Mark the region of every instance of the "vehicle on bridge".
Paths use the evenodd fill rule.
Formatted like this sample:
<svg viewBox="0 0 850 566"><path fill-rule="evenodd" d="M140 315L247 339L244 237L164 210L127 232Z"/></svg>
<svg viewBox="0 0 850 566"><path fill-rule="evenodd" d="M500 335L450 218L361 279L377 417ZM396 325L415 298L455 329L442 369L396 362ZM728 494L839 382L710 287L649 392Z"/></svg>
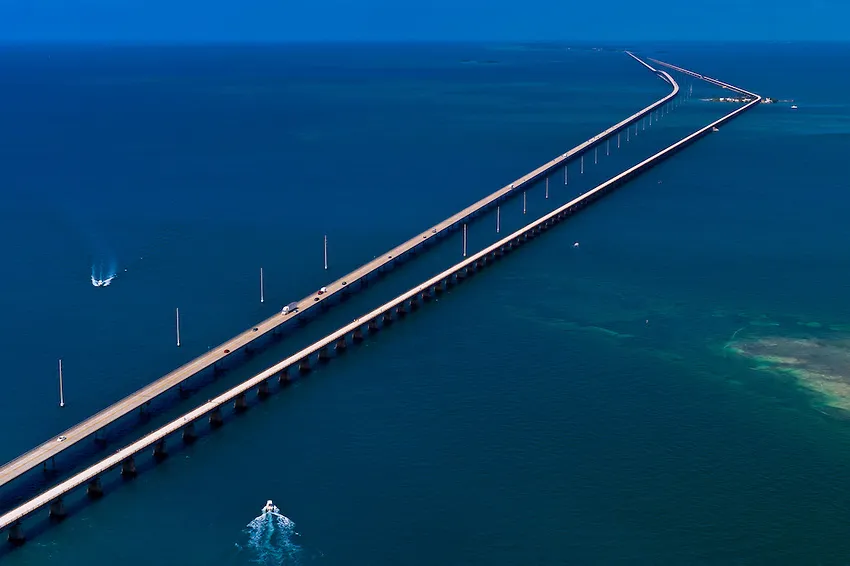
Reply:
<svg viewBox="0 0 850 566"><path fill-rule="evenodd" d="M296 302L292 302L282 308L281 314L285 315L294 312L298 309L298 303Z"/></svg>

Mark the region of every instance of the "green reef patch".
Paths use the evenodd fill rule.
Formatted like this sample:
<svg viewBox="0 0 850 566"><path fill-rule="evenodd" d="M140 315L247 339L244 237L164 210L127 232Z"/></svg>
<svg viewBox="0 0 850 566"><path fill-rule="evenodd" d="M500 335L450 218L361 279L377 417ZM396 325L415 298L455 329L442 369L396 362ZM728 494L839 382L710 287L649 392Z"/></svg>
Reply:
<svg viewBox="0 0 850 566"><path fill-rule="evenodd" d="M769 337L747 338L731 342L727 346L728 350L753 361L757 369L775 371L792 376L800 386L816 394L826 406L845 411L850 412L850 340L846 336L792 337L771 336ZM820 328L809 323L804 326L811 328Z"/></svg>

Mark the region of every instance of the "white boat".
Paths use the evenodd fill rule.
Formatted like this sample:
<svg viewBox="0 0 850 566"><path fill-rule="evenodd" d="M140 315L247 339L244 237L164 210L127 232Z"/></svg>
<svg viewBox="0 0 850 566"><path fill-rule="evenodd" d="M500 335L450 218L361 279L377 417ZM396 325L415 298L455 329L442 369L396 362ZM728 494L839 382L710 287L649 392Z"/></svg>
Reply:
<svg viewBox="0 0 850 566"><path fill-rule="evenodd" d="M267 500L267 504L263 507L262 512L263 514L271 512L271 513L275 512L275 507L272 501L273 500Z"/></svg>
<svg viewBox="0 0 850 566"><path fill-rule="evenodd" d="M719 132L719 129L717 127L713 127L712 130L712 132Z"/></svg>
<svg viewBox="0 0 850 566"><path fill-rule="evenodd" d="M796 109L798 108L797 105L793 105L792 104L791 109Z"/></svg>
<svg viewBox="0 0 850 566"><path fill-rule="evenodd" d="M103 281L99 279L95 279L94 275L91 278L92 285L96 287L99 287L104 285Z"/></svg>

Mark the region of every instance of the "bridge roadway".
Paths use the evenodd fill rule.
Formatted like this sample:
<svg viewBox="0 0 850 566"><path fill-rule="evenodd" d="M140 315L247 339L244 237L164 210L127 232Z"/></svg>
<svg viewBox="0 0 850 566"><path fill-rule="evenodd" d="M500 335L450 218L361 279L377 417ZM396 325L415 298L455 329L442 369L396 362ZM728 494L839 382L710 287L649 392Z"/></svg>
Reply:
<svg viewBox="0 0 850 566"><path fill-rule="evenodd" d="M314 293L298 301L298 313L285 315L278 313L155 381L9 462L0 468L0 488L37 467L113 422L143 406L151 400L182 383L287 322L304 314L368 275L395 261L401 256L453 227L475 213L483 210L514 192L518 191L566 163L601 141L673 99L679 93L679 86L668 73L654 69L642 61L640 62L673 87L669 94L570 150L457 213L326 286L327 292L320 295ZM58 436L65 436L65 441L57 442Z"/></svg>
<svg viewBox="0 0 850 566"><path fill-rule="evenodd" d="M722 81L670 64L651 58L648 59L662 66L716 85L750 97L762 99L759 95ZM642 60L641 63L646 64Z"/></svg>
<svg viewBox="0 0 850 566"><path fill-rule="evenodd" d="M154 431L8 512L0 517L0 530L19 527L19 521L44 506L61 500L62 496L73 490L91 482L107 471L121 465L136 454L153 446L203 417L240 398L244 401L246 393L267 383L277 375L285 375L292 368L332 345L353 336L384 316L391 315L406 303L418 300L420 294L435 291L442 285L447 286L470 271L474 271L561 221L613 189L711 131L715 127L727 122L760 102L761 96L754 95L754 100L691 134L605 182L435 276L371 311L327 336L251 378ZM15 536L23 537L19 530Z"/></svg>

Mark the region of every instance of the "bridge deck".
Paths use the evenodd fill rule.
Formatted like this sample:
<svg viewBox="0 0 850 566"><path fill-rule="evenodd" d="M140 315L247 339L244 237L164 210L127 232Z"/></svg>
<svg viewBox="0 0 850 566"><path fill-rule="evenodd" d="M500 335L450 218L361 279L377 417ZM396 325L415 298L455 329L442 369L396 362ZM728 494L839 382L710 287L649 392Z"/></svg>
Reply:
<svg viewBox="0 0 850 566"><path fill-rule="evenodd" d="M669 94L618 123L475 203L327 285L327 292L320 295L313 293L298 301L298 312L294 314L276 314L122 399L112 405L9 462L0 468L0 488L46 462L55 456L113 422L143 406L147 402L182 383L291 319L302 315L306 311L319 305L350 285L396 259L427 240L434 237L512 192L518 191L538 178L559 167L613 133L637 120L675 97L679 90L675 82L668 82L674 87ZM664 74L641 61L646 66L665 80ZM57 439L59 435L66 437L61 443Z"/></svg>

